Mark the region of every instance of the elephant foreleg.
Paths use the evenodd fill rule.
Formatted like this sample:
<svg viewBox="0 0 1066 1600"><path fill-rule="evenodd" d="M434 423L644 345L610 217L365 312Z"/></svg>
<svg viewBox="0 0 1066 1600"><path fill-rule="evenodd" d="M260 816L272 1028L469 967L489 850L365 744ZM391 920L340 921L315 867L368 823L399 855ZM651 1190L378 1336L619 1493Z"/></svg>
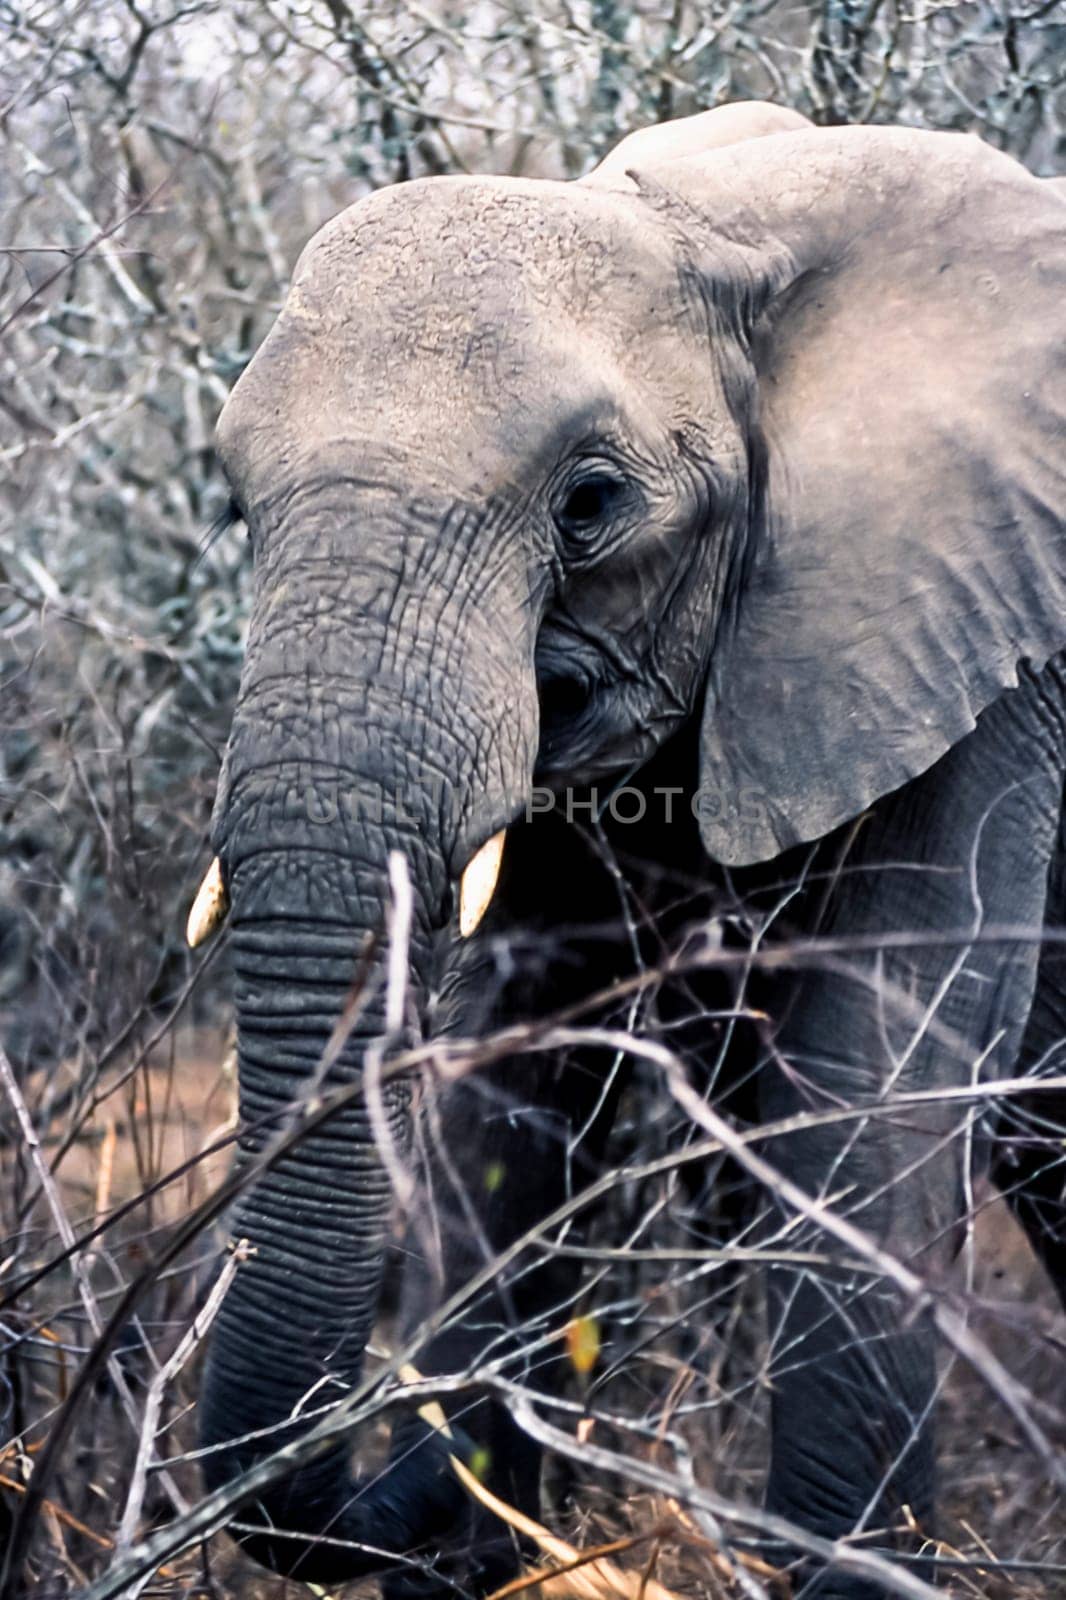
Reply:
<svg viewBox="0 0 1066 1600"><path fill-rule="evenodd" d="M513 1060L450 1090L437 1115L427 1116L424 1137L438 1148L430 1153L436 1264L424 1260L425 1228L408 1234L403 1319L408 1334L422 1326L428 1313L462 1292L486 1266L526 1234L532 1240L507 1269L493 1273L485 1287L461 1306L429 1341L418 1364L426 1373L473 1374L493 1367L534 1393L552 1393L558 1388L562 1355L559 1333L573 1314L578 1275L575 1260L551 1254L551 1237L535 1242L536 1224L587 1182L597 1156L594 1113L605 1082L596 1062L573 1059ZM479 1451L478 1470L494 1493L531 1516L539 1516L540 1448L516 1426L504 1405L475 1396L448 1409ZM477 1593L513 1577L518 1557L517 1543L495 1517L475 1513L461 1538L465 1585ZM409 1578L389 1588L390 1595L438 1592ZM397 1429L394 1454L402 1454L407 1443L404 1428ZM578 1135L591 1115L594 1127L582 1143ZM612 1111L614 1096L609 1090L604 1106Z"/></svg>
<svg viewBox="0 0 1066 1600"><path fill-rule="evenodd" d="M1044 919L1048 863L1054 846L1062 784L1063 698L1059 670L1051 667L985 712L974 732L922 778L879 803L860 825L819 929L832 943L798 978L762 1076L763 1114L769 1119L807 1112L809 1126L767 1144L771 1161L815 1203L803 1221L790 1204L770 1204L769 1245L782 1259L770 1273L772 1461L768 1495L770 1508L831 1539L862 1537L889 1547L912 1519L929 1533L934 1510L933 1417L936 1389L935 1339L929 1317L878 1271L874 1251L890 1252L936 1292L957 1243L976 1129L971 1104L906 1098L1013 1070L1035 983L1037 946L1033 938L996 939L996 927L1039 930ZM812 1576L800 1593L821 1600L866 1600L880 1590L830 1568ZM825 1202L862 1232L870 1248L858 1255L821 1226L815 1207ZM802 1248L819 1248L829 1260L825 1270L788 1266L788 1254Z"/></svg>
<svg viewBox="0 0 1066 1600"><path fill-rule="evenodd" d="M573 1314L580 1269L576 1259L552 1251L553 1238L538 1232L538 1224L596 1177L622 1083L622 1066L600 1051L519 1054L457 1080L426 1105L420 1123L427 1196L407 1239L402 1319L407 1336L425 1327L428 1317L459 1295L461 1302L429 1339L418 1361L427 1374L476 1374L493 1368L536 1394L556 1391L563 1363L561 1332ZM543 1016L607 985L623 958L609 936L585 944L566 935L566 923L601 924L619 916L611 882L574 834L553 826L549 847L554 871L546 877L541 857L548 824L524 828L508 840L508 875L486 939L464 946L450 972L445 1021L449 1035L478 1036L486 1025ZM519 1429L502 1403L476 1395L450 1406L452 1416L479 1450L479 1473L496 1495L533 1517L539 1516L540 1448ZM437 1573L397 1572L386 1583L389 1600L449 1592L441 1570L461 1575L464 1592L482 1593L514 1576L520 1554L516 1539L492 1514L472 1511ZM560 930L532 936L539 948L500 959L500 944L513 928L522 940L533 909ZM419 1432L414 1423L394 1433L393 1459L399 1464ZM562 884L565 906L543 908L554 880ZM525 1238L527 1242L506 1266L496 1266L502 1253ZM480 1291L465 1298L468 1285L491 1268ZM566 1238L579 1239L584 1216L578 1212ZM518 975L501 993L501 969Z"/></svg>
<svg viewBox="0 0 1066 1600"><path fill-rule="evenodd" d="M1062 1298L1066 1304L1066 1091L1040 1091L1009 1101L996 1120L992 1156L992 1175ZM1064 812L1049 880L1046 922L1056 937L1041 948L1035 993L1015 1075L1061 1076L1066 1068L1066 949L1061 942L1066 925L1066 816Z"/></svg>

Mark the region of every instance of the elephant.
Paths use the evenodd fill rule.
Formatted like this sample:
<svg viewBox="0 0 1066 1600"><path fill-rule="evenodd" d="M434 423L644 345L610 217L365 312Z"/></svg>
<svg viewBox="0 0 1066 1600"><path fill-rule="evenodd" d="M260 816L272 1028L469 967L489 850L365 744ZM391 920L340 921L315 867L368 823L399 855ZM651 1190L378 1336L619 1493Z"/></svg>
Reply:
<svg viewBox="0 0 1066 1600"><path fill-rule="evenodd" d="M254 593L243 670L211 828L216 860L189 922L194 944L228 915L234 973L244 1171L303 1096L354 1089L246 1187L228 1224L250 1247L214 1322L200 1402L205 1478L216 1488L300 1431L302 1412L356 1385L377 1312L395 1197L419 1149L411 1074L382 1072L382 1052L578 1007L634 970L618 893L633 891L666 951L709 940L705 905L762 904L789 883L779 945L771 926L750 1026L737 1029L736 1113L765 1137L754 1158L782 1174L762 1221L822 1247L824 1271L769 1264L765 1296L790 1358L773 1377L767 1516L796 1531L794 1593L823 1600L868 1600L886 1581L845 1542L864 1534L891 1564L902 1519L933 1529L938 1298L979 1171L998 1182L1060 1290L1066 1287L1066 1198L1054 1153L1066 1104L1038 1087L1062 1035L1066 972L1051 930L1066 923L1063 787L1066 754L1066 193L973 136L890 126L816 127L784 108L747 103L634 133L582 180L432 176L370 194L325 224L301 254L283 311L223 407L217 450L254 553ZM417 1367L437 1380L469 1371L488 1347L521 1361L519 1329L559 1330L581 1263L558 1256L525 1273L499 1271L449 1320L430 1313L600 1169L619 1092L603 1048L517 1048L447 1085L435 1106L436 1244L409 1195L403 1319L428 1331ZM458 1395L450 1442L413 1413L396 1422L389 1470L353 1479L347 1441L332 1443L242 1508L247 1548L275 1569L323 1582L382 1572L388 1595L484 1592L514 1572L515 1549L458 1485L447 1452L483 1449L490 1488L536 1515L541 1449L499 1394ZM593 850L589 811L623 792L684 800ZM406 962L397 1005L380 931L397 913L406 882ZM974 1084L1031 1079L1013 1090L974 1118ZM857 1246L897 1268L855 1282Z"/></svg>

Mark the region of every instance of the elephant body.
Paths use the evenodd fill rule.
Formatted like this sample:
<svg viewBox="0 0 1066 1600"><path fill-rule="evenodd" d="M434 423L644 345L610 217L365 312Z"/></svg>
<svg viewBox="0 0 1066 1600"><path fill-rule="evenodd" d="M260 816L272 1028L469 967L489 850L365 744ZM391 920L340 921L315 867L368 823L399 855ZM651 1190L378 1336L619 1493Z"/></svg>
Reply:
<svg viewBox="0 0 1066 1600"><path fill-rule="evenodd" d="M994 704L971 733L926 773L811 849L794 850L761 869L731 872L727 889L705 863L696 825L605 830L618 858L655 856L657 882L638 870L628 887L667 948L676 948L678 925L691 934L704 905L747 928L765 925L758 908L787 907L765 936L772 963L717 1003L774 1017L773 1041L735 1038L725 1059L712 1001L703 1012L705 1085L752 1123L783 1128L802 1113L869 1107L869 1118L786 1132L763 1148L771 1164L812 1194L838 1193L842 1212L870 1241L944 1293L982 1174L993 1176L1061 1293L1066 1293L1066 1210L1062 1164L1050 1145L1066 1122L1066 1097L1060 1089L996 1102L975 1120L972 1083L1053 1073L1061 1060L1066 970L1060 946L1032 935L1066 918L1063 787L1066 758L1066 662L1060 658ZM902 1526L903 1506L923 1530L935 1524L936 1335L929 1312L877 1276L788 1265L768 1271L772 1453L766 1508L829 1540ZM622 1083L611 1079L612 1059L511 1057L444 1090L434 1113L429 1186L442 1257L430 1267L417 1226L407 1237L404 1334L414 1336L432 1311L597 1171ZM500 991L491 947L547 920L565 927L576 899L599 932L588 948L573 938L490 1017L493 1022L552 1013L631 969L614 886L596 853L563 844L564 822L514 829L510 863L486 925L486 949L467 948L456 961L444 1031L475 1035L486 1026L484 995ZM579 1299L581 1266L570 1260L532 1274L528 1249L515 1269L520 1283L496 1282L419 1357L424 1371L454 1375L502 1358L510 1328L536 1352L510 1369L536 1392L551 1395L554 1378L540 1345ZM461 1420L499 1466L493 1487L535 1515L541 1452L499 1405L473 1412L465 1401ZM487 1589L510 1576L516 1552L491 1516L474 1523L464 1573ZM836 1568L795 1585L808 1600L885 1594L881 1582ZM640 782L651 818L659 786L691 791L683 738ZM456 1190L455 1153L476 1204L478 1173L500 1175L490 1202L481 1197L476 1230ZM816 1222L794 1228L788 1248L824 1252L827 1240ZM388 1590L398 1596L438 1592L433 1582L400 1578ZM756 1220L764 1235L789 1221L786 1204ZM787 1564L785 1548L764 1536L759 1549ZM401 1429L393 1449L402 1458L410 1437ZM784 972L772 956L795 945ZM739 1236L750 1244L753 1220L745 1214ZM699 1022L687 1058L700 1059ZM617 944L605 944L602 927L614 923ZM938 1090L961 1096L938 1105Z"/></svg>
<svg viewBox="0 0 1066 1600"><path fill-rule="evenodd" d="M975 140L899 129L814 129L775 107L736 107L633 136L581 183L433 178L370 197L325 226L302 256L284 313L226 405L219 449L255 550L257 597L213 829L233 923L245 1172L309 1095L363 1085L247 1186L231 1228L254 1245L219 1314L202 1400L208 1480L217 1485L300 1434L303 1418L355 1386L375 1315L393 1199L409 1212L403 1321L425 1373L483 1380L452 1407L498 1493L535 1515L541 1450L514 1384L551 1395L580 1282L581 1250L538 1250L532 1232L599 1174L625 1072L614 1039L642 970L665 965L677 992L643 1022L662 1081L701 1134L724 1141L759 1199L773 1346L771 1472L758 1534L809 1600L859 1600L884 1591L880 1556L915 1525L933 1531L936 1336L956 1328L943 1280L964 1228L975 1172L991 1170L1061 1288L1066 1282L1061 1096L974 1098L974 1084L1050 1071L1066 1013L1060 947L1042 931L1066 924L1062 815L1066 748L1066 195ZM513 1573L517 1549L458 1489L441 1437L412 1415L395 1426L390 1469L353 1482L341 1439L246 1505L254 1553L308 1581L388 1569L390 1595L484 1591ZM446 1043L514 1022L533 1027L597 994L600 1039L534 1038L429 1095L412 1144L411 1083L381 1062L432 1026ZM572 805L626 789L644 804L637 827ZM409 957L401 993L373 941L387 920ZM688 970L724 985L719 1005L692 1006ZM733 1147L719 1102L764 1138ZM704 960L712 925L730 929L726 952ZM489 873L475 904L465 868Z"/></svg>

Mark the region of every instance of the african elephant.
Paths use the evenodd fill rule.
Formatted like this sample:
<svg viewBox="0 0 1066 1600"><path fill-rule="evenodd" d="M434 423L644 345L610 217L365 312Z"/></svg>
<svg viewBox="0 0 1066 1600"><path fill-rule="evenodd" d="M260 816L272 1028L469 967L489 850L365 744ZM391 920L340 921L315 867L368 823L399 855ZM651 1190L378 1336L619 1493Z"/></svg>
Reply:
<svg viewBox="0 0 1066 1600"><path fill-rule="evenodd" d="M364 199L325 225L301 255L284 311L222 411L218 450L254 549L255 595L243 673L212 826L219 863L192 916L198 939L229 903L246 1162L329 1061L325 1087L359 1082L370 1041L415 1036L434 992L443 1029L470 1029L501 933L617 920L616 881L555 812L522 821L527 796L583 785L693 794L678 825L644 822L640 852L699 882L802 880L789 930L818 935L819 961L768 964L751 1114L769 1125L811 1112L801 1130L764 1148L789 1179L773 1201L783 1219L831 1192L869 1246L936 1279L956 1243L974 1159L993 1169L1060 1285L1066 1275L1063 1179L1034 1141L962 1135L970 1083L1040 1067L1060 1035L1066 984L1043 927L1066 922L1062 800L1066 750L1066 195L974 138L893 127L812 128L792 113L747 105L638 134L578 183L470 177L413 181ZM314 1129L239 1200L231 1231L253 1245L215 1324L201 1405L208 1481L217 1486L299 1427L295 1413L354 1384L375 1317L396 1171L410 1152L410 1086L391 1077ZM768 1509L826 1539L933 1519L934 1293L921 1305L891 1274L856 1290L848 1240L829 1231L825 1274L769 1272L770 1308L794 1357L774 1379ZM410 1323L557 1203L574 1177L563 1147L584 1129L592 1171L612 1105L595 1052L574 1064L525 1053L454 1085L440 1109L439 1147L496 1183L471 1185L441 1241L443 1283L432 1283L414 1224L405 1292ZM356 1576L442 1545L466 1514L437 1437L416 1421L398 1425L391 1471L353 1482L345 1449L336 1446L244 1510L258 1556L307 1580ZM486 1292L422 1351L423 1371L462 1372L492 1334L550 1322L577 1267L560 1261ZM538 1015L609 983L626 965L622 932L519 972L495 1017ZM468 1433L491 1444L491 1482L527 1509L536 1506L539 1450L495 1400L468 1417ZM410 877L408 1011L391 1019L370 936L384 925L396 852ZM847 1600L882 1592L871 1572L837 1561L804 1570L802 1594ZM475 1522L466 1579L476 1591L507 1575L510 1550ZM448 1582L399 1574L388 1592L443 1593ZM486 1115L486 1084L509 1096L507 1116ZM877 1115L887 1096L910 1097L908 1113Z"/></svg>

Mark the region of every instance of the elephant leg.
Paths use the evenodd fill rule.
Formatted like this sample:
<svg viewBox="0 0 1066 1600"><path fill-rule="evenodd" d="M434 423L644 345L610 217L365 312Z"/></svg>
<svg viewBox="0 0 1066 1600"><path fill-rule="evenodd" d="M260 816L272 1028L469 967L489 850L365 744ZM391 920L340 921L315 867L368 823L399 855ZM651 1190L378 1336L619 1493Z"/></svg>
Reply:
<svg viewBox="0 0 1066 1600"><path fill-rule="evenodd" d="M902 1104L899 1097L1010 1072L1017 1058L1036 978L1037 944L994 938L995 927L1041 928L1062 792L1064 721L1061 671L1053 665L994 704L968 736L924 776L877 804L858 827L831 893L811 892L821 902L818 932L831 940L831 952L811 956L789 993L773 1057L762 1070L762 1110L766 1118L809 1113L809 1126L767 1142L768 1158L814 1202L823 1202L936 1289L957 1245L973 1139L973 1108L963 1103ZM909 1514L929 1533L934 1512L935 1335L928 1316L863 1257L776 1197L771 1203L768 1248L777 1235L782 1260L769 1271L772 1461L767 1500L771 1509L832 1540L858 1536L892 1548ZM831 1567L808 1575L796 1591L808 1600L872 1600L881 1588ZM826 1255L827 1267L788 1266L788 1255L806 1248ZM845 1121L816 1123L817 1114L849 1109L857 1114Z"/></svg>
<svg viewBox="0 0 1066 1600"><path fill-rule="evenodd" d="M421 1326L427 1312L463 1289L482 1268L587 1182L597 1166L603 1132L614 1111L615 1088L605 1082L602 1064L573 1058L509 1061L450 1090L425 1138L439 1142L439 1154L431 1154L437 1282L426 1266L417 1229L408 1238L403 1320L408 1334ZM429 1341L418 1365L428 1373L470 1374L488 1362L499 1363L506 1376L536 1393L555 1393L563 1374L559 1332L573 1315L578 1263L532 1248L497 1276ZM535 1518L539 1513L540 1447L518 1428L502 1404L473 1398L449 1406L450 1415L479 1450L479 1473L495 1494ZM494 1516L479 1511L461 1537L465 1587L481 1593L514 1575L519 1555L517 1543ZM434 1582L408 1575L389 1584L388 1596L437 1593ZM396 1432L396 1452L406 1448L403 1427ZM578 1136L591 1117L593 1124L582 1141ZM580 1227L567 1235L571 1243L580 1238Z"/></svg>
<svg viewBox="0 0 1066 1600"><path fill-rule="evenodd" d="M1059 1091L1038 1092L1012 1100L1000 1114L993 1134L991 1174L1049 1275L1065 1305L1066 1301L1066 1093ZM1017 1075L1061 1076L1066 1068L1066 950L1060 942L1051 942L1041 948L1035 993L1018 1062ZM1066 926L1066 808L1050 873L1046 923L1061 936Z"/></svg>
<svg viewBox="0 0 1066 1600"><path fill-rule="evenodd" d="M600 1051L518 1054L452 1083L426 1105L420 1123L427 1199L406 1241L402 1322L407 1337L506 1249L597 1175L625 1073L624 1064ZM449 972L444 1001L445 1032L466 1037L526 1017L542 1017L607 985L626 955L609 930L620 919L616 889L574 829L549 819L511 831L506 877L485 938L463 947ZM533 1245L498 1273L430 1338L418 1361L427 1374L467 1374L490 1362L534 1392L555 1392L564 1373L560 1332L573 1314L581 1265ZM474 1508L435 1571L397 1570L384 1582L387 1600L445 1594L461 1578L463 1593L483 1593L515 1575L521 1556L517 1540L493 1515ZM480 1475L495 1494L535 1518L539 1513L540 1448L520 1430L500 1402L475 1397L452 1402L448 1412L478 1450ZM570 897L567 908L546 906L546 855ZM418 1441L416 1423L394 1430L393 1460ZM577 922L600 930L588 941L555 931ZM566 1235L571 1244L581 1237L584 1215L578 1216ZM501 972L516 974L501 990ZM550 927L538 934L534 918Z"/></svg>

